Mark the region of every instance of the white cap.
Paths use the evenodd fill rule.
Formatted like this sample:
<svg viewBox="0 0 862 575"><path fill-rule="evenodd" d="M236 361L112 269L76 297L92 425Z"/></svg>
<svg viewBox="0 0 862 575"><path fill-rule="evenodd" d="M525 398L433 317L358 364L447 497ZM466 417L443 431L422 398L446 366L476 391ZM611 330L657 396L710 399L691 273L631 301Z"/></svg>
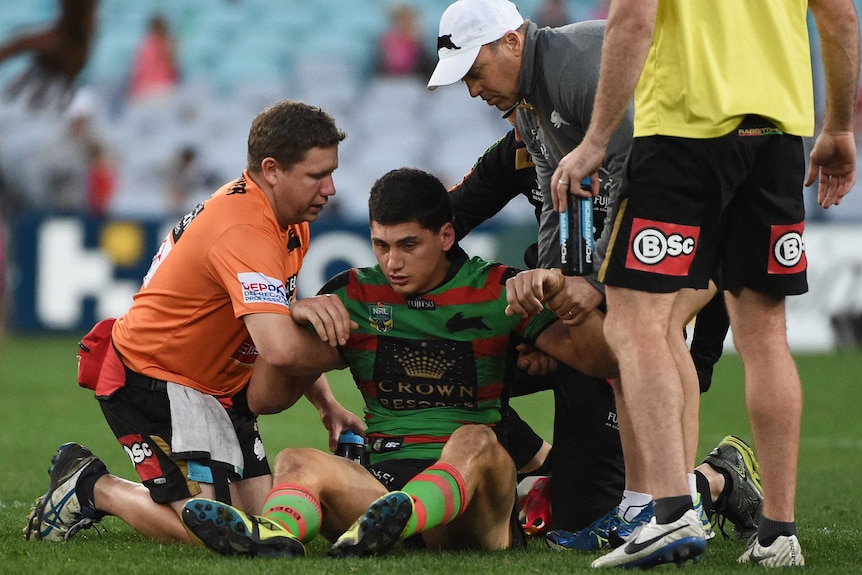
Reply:
<svg viewBox="0 0 862 575"><path fill-rule="evenodd" d="M517 7L509 0L458 0L449 6L441 17L438 38L438 51L439 61L428 83L429 89L458 82L467 74L474 63L481 47L502 38L507 32L518 29L524 21Z"/></svg>

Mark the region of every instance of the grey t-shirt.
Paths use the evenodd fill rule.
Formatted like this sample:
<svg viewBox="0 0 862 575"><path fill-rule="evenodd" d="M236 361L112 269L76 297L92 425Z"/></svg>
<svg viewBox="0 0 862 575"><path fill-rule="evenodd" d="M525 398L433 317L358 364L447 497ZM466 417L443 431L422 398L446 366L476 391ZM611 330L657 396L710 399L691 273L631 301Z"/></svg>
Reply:
<svg viewBox="0 0 862 575"><path fill-rule="evenodd" d="M518 110L517 125L535 164L544 204L539 226L539 264L543 267L560 267L560 254L558 236L558 214L554 211L549 189L551 176L562 158L582 141L590 121L598 82L605 21L596 20L573 23L559 28L540 28L534 23L528 22L524 55L521 67L519 91L524 100ZM604 290L595 277L604 258L624 167L633 135L633 105L630 104L624 117L609 143L606 158L599 172L602 194L610 198L598 200L611 203L602 237L596 244L593 274L586 279L598 289Z"/></svg>

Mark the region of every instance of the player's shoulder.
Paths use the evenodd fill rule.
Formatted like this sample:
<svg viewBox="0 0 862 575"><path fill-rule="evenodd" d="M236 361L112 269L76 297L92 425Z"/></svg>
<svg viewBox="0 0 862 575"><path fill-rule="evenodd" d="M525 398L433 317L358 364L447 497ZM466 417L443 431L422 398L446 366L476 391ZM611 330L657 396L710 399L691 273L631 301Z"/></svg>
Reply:
<svg viewBox="0 0 862 575"><path fill-rule="evenodd" d="M331 278L322 286L318 292L318 295L328 294L332 294L348 286L350 282L350 279L354 270L349 269L341 272Z"/></svg>
<svg viewBox="0 0 862 575"><path fill-rule="evenodd" d="M388 288L389 286L387 279L377 265L373 267L367 267L351 268L343 271L330 278L318 292L320 294L332 294L348 288L352 294L359 294L368 289Z"/></svg>
<svg viewBox="0 0 862 575"><path fill-rule="evenodd" d="M486 260L478 256L474 256L465 263L465 269L469 275L480 278L481 282L489 286L494 286L498 285L505 286L506 281L522 270L493 260Z"/></svg>

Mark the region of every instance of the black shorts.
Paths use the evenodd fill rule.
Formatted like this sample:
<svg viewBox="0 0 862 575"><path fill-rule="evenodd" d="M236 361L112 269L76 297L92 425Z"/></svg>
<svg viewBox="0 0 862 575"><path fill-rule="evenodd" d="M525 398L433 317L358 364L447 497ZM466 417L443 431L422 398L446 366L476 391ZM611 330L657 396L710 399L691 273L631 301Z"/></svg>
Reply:
<svg viewBox="0 0 862 575"><path fill-rule="evenodd" d="M193 477L189 477L189 460L176 460L171 457L171 445L172 429L170 411L170 404L164 383L152 380L153 384L145 387L130 384L127 378L127 385L121 388L108 399L100 399L99 403L107 422L132 462L141 481L149 490L153 501L160 503L169 503L198 495L201 491L199 482L210 483L205 477L196 477L195 468L208 468L210 461L204 460L191 462ZM233 423L244 458L243 479L272 474L269 465L258 430L256 417L245 407L244 394L233 397L234 407L225 408Z"/></svg>
<svg viewBox="0 0 862 575"><path fill-rule="evenodd" d="M768 121L752 115L727 136L711 139L695 139L661 136L639 137L633 142L623 183L623 198L599 279L606 284L658 293L672 292L687 287L704 289L710 279L720 272L722 287L728 291L744 287L780 296L807 292L806 261L802 236L804 225L803 183L804 167L802 138L781 133Z"/></svg>
<svg viewBox="0 0 862 575"><path fill-rule="evenodd" d="M389 460L372 464L364 465L378 481L389 491L394 491L402 489L405 484L425 469L435 463L433 460L423 459L403 459L399 460Z"/></svg>

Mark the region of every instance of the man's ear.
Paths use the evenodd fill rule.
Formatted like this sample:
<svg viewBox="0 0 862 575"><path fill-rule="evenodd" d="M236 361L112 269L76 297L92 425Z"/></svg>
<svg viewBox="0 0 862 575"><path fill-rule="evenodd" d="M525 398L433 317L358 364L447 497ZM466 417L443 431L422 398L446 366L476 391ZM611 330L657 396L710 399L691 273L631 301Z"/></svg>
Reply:
<svg viewBox="0 0 862 575"><path fill-rule="evenodd" d="M261 162L261 174L270 186L277 184L277 172L280 168L279 164L273 157L266 157Z"/></svg>
<svg viewBox="0 0 862 575"><path fill-rule="evenodd" d="M455 233L453 224L450 222L446 222L441 228L440 232L439 232L442 239L442 247L444 251L448 251L454 245L455 241Z"/></svg>
<svg viewBox="0 0 862 575"><path fill-rule="evenodd" d="M521 55L523 48L523 37L516 31L509 31L503 36L502 42L512 55L518 57Z"/></svg>

